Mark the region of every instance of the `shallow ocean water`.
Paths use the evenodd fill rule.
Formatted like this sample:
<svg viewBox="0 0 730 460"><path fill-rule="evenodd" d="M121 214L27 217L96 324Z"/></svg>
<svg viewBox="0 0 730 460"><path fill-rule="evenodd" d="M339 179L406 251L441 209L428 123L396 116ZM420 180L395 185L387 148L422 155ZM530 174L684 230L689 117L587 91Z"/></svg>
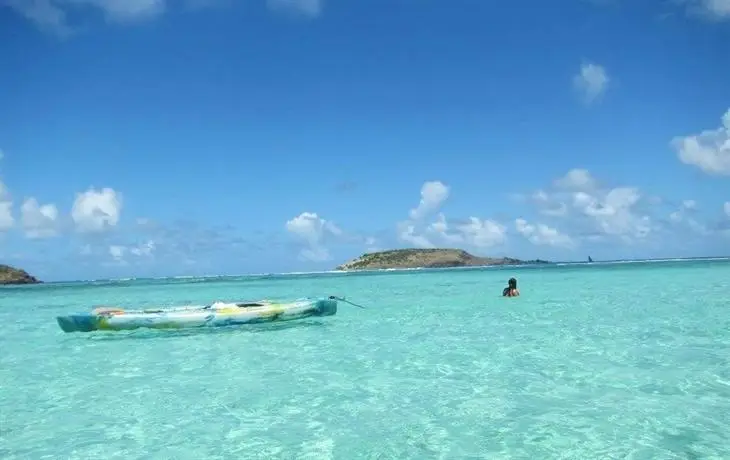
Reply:
<svg viewBox="0 0 730 460"><path fill-rule="evenodd" d="M0 289L0 458L5 459L361 459L730 459L730 261L688 261L529 268L449 270L175 280L148 280L58 284ZM341 303L336 316L285 323L194 332L144 331L118 333L64 334L55 322L55 315L87 310L98 303L128 307L210 302L214 300L286 299L340 294L369 308L359 309ZM508 277L517 276L522 297L510 299L499 297Z"/></svg>

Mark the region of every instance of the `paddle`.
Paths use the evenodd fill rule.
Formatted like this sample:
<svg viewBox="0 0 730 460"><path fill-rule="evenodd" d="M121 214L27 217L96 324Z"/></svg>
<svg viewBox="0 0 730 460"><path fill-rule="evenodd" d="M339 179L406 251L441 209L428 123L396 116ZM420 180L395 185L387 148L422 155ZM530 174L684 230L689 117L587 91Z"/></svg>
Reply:
<svg viewBox="0 0 730 460"><path fill-rule="evenodd" d="M334 300L342 301L343 302L362 309L366 309L367 308L363 306L350 301L343 297L331 296L329 296L329 299Z"/></svg>

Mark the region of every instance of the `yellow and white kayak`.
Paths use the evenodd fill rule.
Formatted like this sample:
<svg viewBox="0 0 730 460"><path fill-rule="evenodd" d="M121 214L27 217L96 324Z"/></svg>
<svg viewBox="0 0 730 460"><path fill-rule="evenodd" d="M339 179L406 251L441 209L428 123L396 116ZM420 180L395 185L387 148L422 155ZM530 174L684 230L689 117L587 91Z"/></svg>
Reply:
<svg viewBox="0 0 730 460"><path fill-rule="evenodd" d="M76 314L60 316L56 318L61 329L66 332L117 331L141 328L164 329L173 329L217 327L299 319L312 316L328 316L335 315L337 311L337 298L332 296L328 298L316 299L301 299L285 303L266 301L239 303L218 302L208 305L138 310L129 310L113 307L98 308L89 313Z"/></svg>

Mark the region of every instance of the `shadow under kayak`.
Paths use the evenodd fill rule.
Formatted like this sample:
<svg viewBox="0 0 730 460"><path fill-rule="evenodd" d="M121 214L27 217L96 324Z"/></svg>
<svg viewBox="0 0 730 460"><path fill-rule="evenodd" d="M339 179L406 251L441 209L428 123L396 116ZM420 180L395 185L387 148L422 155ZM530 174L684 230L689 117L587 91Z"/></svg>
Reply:
<svg viewBox="0 0 730 460"><path fill-rule="evenodd" d="M64 332L121 331L141 328L162 329L176 329L216 327L294 320L314 316L328 316L335 315L337 311L337 298L326 299L302 299L290 302L276 302L266 301L242 303L227 303L219 302L205 306L191 306L155 309L135 310L126 310L119 308L99 308L89 313L56 316L57 323Z"/></svg>

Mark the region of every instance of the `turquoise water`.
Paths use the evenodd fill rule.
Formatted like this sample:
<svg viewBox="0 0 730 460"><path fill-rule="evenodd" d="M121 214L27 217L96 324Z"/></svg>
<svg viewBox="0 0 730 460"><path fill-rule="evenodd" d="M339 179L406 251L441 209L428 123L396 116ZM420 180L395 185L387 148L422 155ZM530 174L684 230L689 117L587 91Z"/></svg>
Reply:
<svg viewBox="0 0 730 460"><path fill-rule="evenodd" d="M363 274L81 283L0 288L0 458L6 459L363 459L692 459L730 459L730 262L698 261L513 269L457 270ZM369 307L365 310L341 305L337 316L287 323L203 332L148 331L127 333L63 334L55 322L54 315L87 310L94 304L137 306L209 302L216 299L284 299L338 294ZM517 276L522 298L499 297L508 277Z"/></svg>

